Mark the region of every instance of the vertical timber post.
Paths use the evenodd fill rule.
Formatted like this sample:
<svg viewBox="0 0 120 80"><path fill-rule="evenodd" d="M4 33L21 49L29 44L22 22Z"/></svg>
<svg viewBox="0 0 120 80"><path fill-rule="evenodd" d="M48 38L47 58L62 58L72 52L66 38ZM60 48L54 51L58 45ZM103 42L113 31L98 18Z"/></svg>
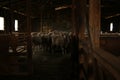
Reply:
<svg viewBox="0 0 120 80"><path fill-rule="evenodd" d="M72 0L72 27L73 33L77 34L76 33L76 28L75 30L76 24L75 15L75 11L76 5L75 4L75 0Z"/></svg>
<svg viewBox="0 0 120 80"><path fill-rule="evenodd" d="M84 32L85 34L86 21L86 2L87 4L86 0L77 0L77 11L78 15L77 19L78 17L77 21L78 19L77 23L79 28L79 38L82 40L84 40L85 36Z"/></svg>
<svg viewBox="0 0 120 80"><path fill-rule="evenodd" d="M92 46L98 48L100 47L100 27L101 17L101 13L100 4L101 6L100 1L102 0L89 0L89 26L91 38L92 40L91 39L92 43Z"/></svg>
<svg viewBox="0 0 120 80"><path fill-rule="evenodd" d="M40 19L40 31L43 32L43 22L42 17L43 19L42 15L43 11L42 13L43 10L41 8Z"/></svg>
<svg viewBox="0 0 120 80"><path fill-rule="evenodd" d="M72 17L73 27L73 31L75 35L77 38L77 50L78 62L78 67L79 69L77 69L81 72L78 73L78 78L81 79L86 77L83 77L81 71L83 71L81 68L80 70L80 66L84 65L82 64L79 63L80 62L79 59L80 61L79 57L80 59L79 55L80 57L79 51L79 47L82 45L78 44L81 42L78 40L84 40L85 39L85 35L84 32L85 34L86 20L86 7L87 9L86 4L87 3L86 0L72 0ZM84 73L83 74L84 76Z"/></svg>
<svg viewBox="0 0 120 80"><path fill-rule="evenodd" d="M31 7L31 2L32 1L28 0L26 2L27 6L26 4L27 8L27 45L28 59L28 74L31 75L33 70L32 67L32 49L31 36L31 19L30 14L31 16L31 9L30 11Z"/></svg>
<svg viewBox="0 0 120 80"><path fill-rule="evenodd" d="M77 0L76 5L78 6L76 7L77 9L76 13L77 11L77 19L78 17L77 21L77 25L79 28L78 27L79 31L79 35L78 33L79 39L79 48L83 48L83 45L80 43L85 42L85 29L87 25L86 21L87 17L86 15L87 9L87 5L86 7L87 1L88 0ZM85 79L86 80L87 78L85 66L84 67L85 63L83 59L83 63L82 61L82 60L84 57L82 56L86 56L84 54L80 52L79 57L79 58L83 58L78 60L81 60L78 62L82 62L82 63L79 63L80 73L79 75L80 79Z"/></svg>
<svg viewBox="0 0 120 80"><path fill-rule="evenodd" d="M12 33L14 31L14 17L13 17L14 16L13 9L12 9L12 0L9 0L10 1L9 4L10 4L10 21L9 24L11 24L9 25L9 29L10 29L9 32ZM8 28L7 29L8 29ZM8 31L8 30L7 31Z"/></svg>
<svg viewBox="0 0 120 80"><path fill-rule="evenodd" d="M76 79L79 80L79 55L78 57L79 53L79 46L78 48L79 44L79 40L78 37L79 31L78 27L79 27L77 24L77 19L76 10L77 12L76 8L77 10L76 5L76 0L72 0L72 31L73 29L72 33L73 31L72 36L72 44L71 42L72 46L71 56L72 60L72 77L73 75L72 79Z"/></svg>
<svg viewBox="0 0 120 80"><path fill-rule="evenodd" d="M95 50L93 49L98 48L100 47L100 29L101 15L101 9L100 5L101 7L101 2L100 1L102 0L89 0L89 31L91 42L91 49ZM92 51L90 55L92 55L91 58L92 63L91 61L91 63L93 72L92 72L90 77L89 78L90 80L94 80L98 79L98 65L97 67L98 64L96 60L96 58L95 60L93 56L94 54Z"/></svg>

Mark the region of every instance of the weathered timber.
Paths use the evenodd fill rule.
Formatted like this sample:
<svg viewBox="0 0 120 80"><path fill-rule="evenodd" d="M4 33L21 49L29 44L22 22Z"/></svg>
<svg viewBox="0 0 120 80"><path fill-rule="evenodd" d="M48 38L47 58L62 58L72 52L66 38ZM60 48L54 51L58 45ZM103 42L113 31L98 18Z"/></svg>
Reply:
<svg viewBox="0 0 120 80"><path fill-rule="evenodd" d="M88 13L89 18L88 19L90 20L87 21L89 25L87 26L88 36L89 43L88 44L88 48L90 48L89 51L90 49L89 54L89 59L88 63L91 70L92 68L92 71L89 76L89 80L96 80L98 75L97 65L96 61L97 63L97 59L95 59L93 55L94 55L94 52L91 50L95 48L95 47L99 47L100 43L99 39L100 35L100 22L101 18L100 13L101 12L100 8L101 4L100 6L100 0L89 0L89 15Z"/></svg>
<svg viewBox="0 0 120 80"><path fill-rule="evenodd" d="M31 1L30 0L26 0L27 2L27 8L26 6L27 10L27 45L28 59L28 70L29 74L32 74L32 48L31 35L31 16L30 18L31 12Z"/></svg>
<svg viewBox="0 0 120 80"><path fill-rule="evenodd" d="M86 0L77 0L76 4L77 16L76 15L77 21L77 27L79 30L79 37L82 41L85 37L85 33L86 23L86 14L87 10L86 12L87 8L86 6L87 2Z"/></svg>
<svg viewBox="0 0 120 80"><path fill-rule="evenodd" d="M76 8L75 4L75 0L72 0L72 25L73 33L76 33L76 28L75 30L76 25L75 14L75 6Z"/></svg>
<svg viewBox="0 0 120 80"><path fill-rule="evenodd" d="M89 25L91 40L93 48L94 47L99 47L100 43L100 40L99 42L100 39L99 40L100 37L100 28L101 14L100 16L101 12L100 5L100 0L89 0Z"/></svg>
<svg viewBox="0 0 120 80"><path fill-rule="evenodd" d="M96 48L93 50L94 54L95 55L93 55L102 66L106 68L105 69L111 73L116 79L116 80L120 80L120 76L119 78L120 74L120 64L119 59L110 53L107 52L99 48Z"/></svg>
<svg viewBox="0 0 120 80"><path fill-rule="evenodd" d="M120 78L119 79L120 71L120 64L118 56L113 55L113 54L108 52L104 50L99 48L95 48L93 49L89 47L87 47L87 43L83 42L82 41L83 45L84 50L85 48L86 53L89 53L89 49L90 50L92 54L91 53L89 56L90 58L90 55L92 55L92 58L95 58L97 60L97 64L95 65L99 65L98 66L97 70L98 69L97 73L98 72L97 74L99 78L96 80L103 80L105 76L107 79L111 74L116 80L119 80ZM106 73L109 73L110 75L106 76L105 72ZM117 42L115 39L116 43L117 43ZM107 45L106 43L105 45Z"/></svg>

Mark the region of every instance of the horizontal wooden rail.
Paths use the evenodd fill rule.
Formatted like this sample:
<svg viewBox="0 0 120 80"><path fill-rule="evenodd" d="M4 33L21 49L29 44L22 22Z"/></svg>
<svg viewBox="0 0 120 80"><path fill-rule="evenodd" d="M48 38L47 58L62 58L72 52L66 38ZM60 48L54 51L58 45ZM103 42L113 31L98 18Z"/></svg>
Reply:
<svg viewBox="0 0 120 80"><path fill-rule="evenodd" d="M120 80L120 63L119 58L113 55L111 54L113 53L110 53L100 48L92 48L88 45L91 45L86 41L80 41L80 43L85 51L87 52L85 53L91 54L97 61L99 65L99 62L102 66L103 67L107 70L105 71L109 71L111 75L112 74L115 78L116 80Z"/></svg>
<svg viewBox="0 0 120 80"><path fill-rule="evenodd" d="M120 80L120 62L118 58L110 53L107 52L99 48L95 48L93 51L93 55L97 60L97 61L101 63L103 67L105 67L107 70L108 71L117 79L115 80Z"/></svg>

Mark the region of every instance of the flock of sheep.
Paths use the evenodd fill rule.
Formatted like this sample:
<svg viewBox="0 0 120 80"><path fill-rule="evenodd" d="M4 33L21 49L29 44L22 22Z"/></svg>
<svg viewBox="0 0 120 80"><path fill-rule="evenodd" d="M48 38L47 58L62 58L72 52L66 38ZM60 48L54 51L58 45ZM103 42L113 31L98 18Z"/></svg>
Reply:
<svg viewBox="0 0 120 80"><path fill-rule="evenodd" d="M46 33L44 32L32 32L31 34L32 38L32 42L33 46L32 45L33 50L33 54L34 53L40 50L43 50L53 54L55 54L59 52L59 53L64 54L69 53L72 48L72 33L70 32L57 31L54 31Z"/></svg>

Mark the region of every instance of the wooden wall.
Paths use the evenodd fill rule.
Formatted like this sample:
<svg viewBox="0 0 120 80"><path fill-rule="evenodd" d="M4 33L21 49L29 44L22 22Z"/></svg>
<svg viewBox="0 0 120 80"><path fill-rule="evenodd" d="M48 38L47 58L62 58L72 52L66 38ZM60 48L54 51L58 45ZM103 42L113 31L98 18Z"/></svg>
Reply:
<svg viewBox="0 0 120 80"><path fill-rule="evenodd" d="M120 56L120 37L118 36L103 36L101 37L100 38L100 47L107 51L112 53L116 56Z"/></svg>

